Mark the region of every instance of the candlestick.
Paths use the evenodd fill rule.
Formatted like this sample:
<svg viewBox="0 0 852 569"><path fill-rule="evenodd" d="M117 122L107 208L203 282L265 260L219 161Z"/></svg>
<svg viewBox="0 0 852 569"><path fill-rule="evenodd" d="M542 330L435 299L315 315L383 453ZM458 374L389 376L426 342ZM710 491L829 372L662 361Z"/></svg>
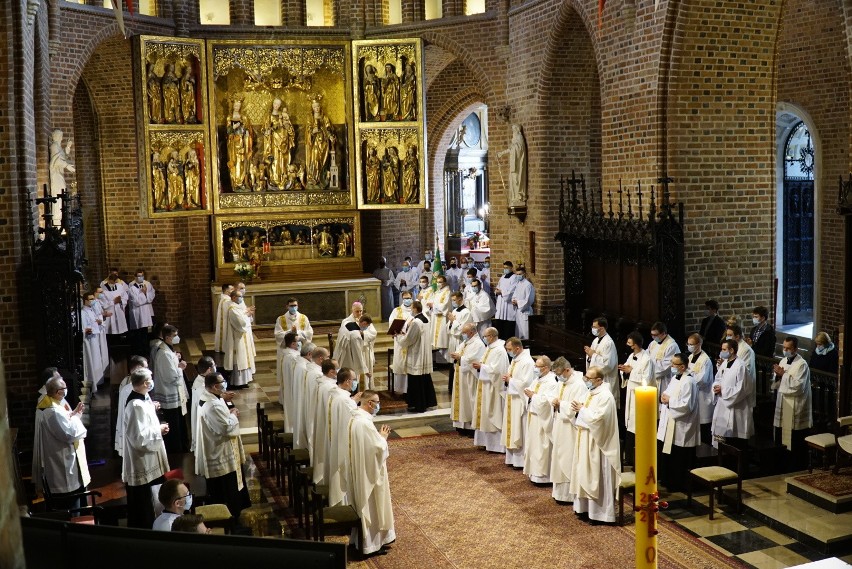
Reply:
<svg viewBox="0 0 852 569"><path fill-rule="evenodd" d="M634 500L635 520L635 542L636 568L649 569L657 569L657 534L656 519L658 506L657 479L656 427L658 406L656 386L639 386L635 391L636 440L635 447L635 469L636 476Z"/></svg>

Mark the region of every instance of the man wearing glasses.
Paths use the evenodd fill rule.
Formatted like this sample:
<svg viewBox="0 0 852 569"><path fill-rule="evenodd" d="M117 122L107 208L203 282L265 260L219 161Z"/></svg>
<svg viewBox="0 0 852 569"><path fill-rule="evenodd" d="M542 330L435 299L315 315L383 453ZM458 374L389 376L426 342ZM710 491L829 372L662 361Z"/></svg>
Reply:
<svg viewBox="0 0 852 569"><path fill-rule="evenodd" d="M349 484L348 494L361 520L361 531L364 555L381 552L386 546L395 540L394 521L386 463L389 452L387 440L390 433L390 426L384 425L378 430L373 422L373 418L381 410L378 392L367 390L361 394L361 406L352 416L348 424L348 438L351 442L348 480Z"/></svg>
<svg viewBox="0 0 852 569"><path fill-rule="evenodd" d="M173 522L192 507L192 494L189 489L183 481L179 479L169 479L160 486L158 493L158 500L163 506L163 512L155 519L152 530L165 531L171 531Z"/></svg>
<svg viewBox="0 0 852 569"><path fill-rule="evenodd" d="M90 480L86 459L84 440L87 434L87 429L82 423L81 418L84 408L81 402L72 410L65 399L67 388L65 381L56 373L46 384L46 394L51 406L36 411L33 469L32 476L39 490L43 490L43 482L47 484L51 494L55 497L84 491ZM77 503L70 503L69 508L77 507Z"/></svg>

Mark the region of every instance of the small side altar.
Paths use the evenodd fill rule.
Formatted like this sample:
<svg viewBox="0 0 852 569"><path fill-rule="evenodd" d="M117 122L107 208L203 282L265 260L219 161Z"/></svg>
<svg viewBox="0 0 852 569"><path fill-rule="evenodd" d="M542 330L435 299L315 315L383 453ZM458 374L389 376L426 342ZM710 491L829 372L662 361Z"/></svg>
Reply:
<svg viewBox="0 0 852 569"><path fill-rule="evenodd" d="M300 312L306 315L313 325L324 325L337 324L351 313L351 304L357 300L364 305L365 313L370 314L377 323L381 318L380 290L381 281L372 277L317 280L281 282L253 281L247 284L245 299L247 305L256 307L254 326L274 326L277 318L286 312L287 298L294 297L298 299ZM211 287L211 307L214 323L221 292L221 284L213 283ZM234 278L227 282L238 282L238 277L234 274Z"/></svg>

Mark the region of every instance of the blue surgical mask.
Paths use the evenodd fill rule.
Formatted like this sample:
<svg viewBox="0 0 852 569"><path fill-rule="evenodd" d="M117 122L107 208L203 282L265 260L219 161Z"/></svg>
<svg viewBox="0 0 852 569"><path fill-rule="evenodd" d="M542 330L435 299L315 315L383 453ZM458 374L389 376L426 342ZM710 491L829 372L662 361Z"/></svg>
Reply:
<svg viewBox="0 0 852 569"><path fill-rule="evenodd" d="M351 391L353 393L357 393L358 389L358 380L357 378L352 380L352 384Z"/></svg>
<svg viewBox="0 0 852 569"><path fill-rule="evenodd" d="M524 275L518 274L516 274L516 280L519 282L523 280L524 280Z"/></svg>
<svg viewBox="0 0 852 569"><path fill-rule="evenodd" d="M226 391L228 386L228 385L227 381L224 381L221 383L221 387L222 391Z"/></svg>
<svg viewBox="0 0 852 569"><path fill-rule="evenodd" d="M405 298L407 299L403 299L403 305L407 307L410 307L412 304L413 300L409 298Z"/></svg>
<svg viewBox="0 0 852 569"><path fill-rule="evenodd" d="M452 307L454 308L458 308L459 306L458 302L454 301L452 301Z"/></svg>
<svg viewBox="0 0 852 569"><path fill-rule="evenodd" d="M793 357L793 353L789 350L783 350L783 355L786 359L787 358Z"/></svg>
<svg viewBox="0 0 852 569"><path fill-rule="evenodd" d="M425 255L425 260L430 261L432 261L433 257L434 256L430 253L429 253Z"/></svg>
<svg viewBox="0 0 852 569"><path fill-rule="evenodd" d="M755 326L760 324L760 319L755 317L755 318L752 319L753 323Z"/></svg>
<svg viewBox="0 0 852 569"><path fill-rule="evenodd" d="M687 347L689 353L695 353L696 350L698 346L694 344L688 344Z"/></svg>
<svg viewBox="0 0 852 569"><path fill-rule="evenodd" d="M296 306L292 306L288 307L289 314L295 315L298 311L298 307Z"/></svg>
<svg viewBox="0 0 852 569"><path fill-rule="evenodd" d="M726 335L726 340L732 340L734 339L733 335Z"/></svg>
<svg viewBox="0 0 852 569"><path fill-rule="evenodd" d="M665 339L661 336L656 338L655 339L655 340L658 344L662 344L664 340Z"/></svg>
<svg viewBox="0 0 852 569"><path fill-rule="evenodd" d="M828 351L828 346L818 346L815 348L815 352L819 355L825 355Z"/></svg>
<svg viewBox="0 0 852 569"><path fill-rule="evenodd" d="M374 417L379 413L380 409L380 403L377 403L374 408L372 412L372 414Z"/></svg>
<svg viewBox="0 0 852 569"><path fill-rule="evenodd" d="M185 503L184 510L187 511L191 510L193 501L193 497L192 494L188 494L185 498Z"/></svg>
<svg viewBox="0 0 852 569"><path fill-rule="evenodd" d="M490 268L490 263L486 262L483 266L487 269Z"/></svg>
<svg viewBox="0 0 852 569"><path fill-rule="evenodd" d="M505 276L507 276L512 272L508 269L503 269L503 275Z"/></svg>
<svg viewBox="0 0 852 569"><path fill-rule="evenodd" d="M472 287L472 291L475 293L478 293L480 291L480 287Z"/></svg>
<svg viewBox="0 0 852 569"><path fill-rule="evenodd" d="M730 352L728 351L721 351L719 355L720 359L724 360L728 360L730 357Z"/></svg>
<svg viewBox="0 0 852 569"><path fill-rule="evenodd" d="M534 368L533 373L534 377L538 378L539 377L541 376L541 370L538 368Z"/></svg>
<svg viewBox="0 0 852 569"><path fill-rule="evenodd" d="M585 383L585 385L588 390L592 390L593 388L593 382L588 380L586 380Z"/></svg>
<svg viewBox="0 0 852 569"><path fill-rule="evenodd" d="M404 266L403 269L404 272L408 272L410 271L410 267L408 266Z"/></svg>
<svg viewBox="0 0 852 569"><path fill-rule="evenodd" d="M136 282L140 284L142 284L144 281L144 276L137 276L136 278Z"/></svg>
<svg viewBox="0 0 852 569"><path fill-rule="evenodd" d="M592 327L591 332L593 336L598 337L599 333L599 328L597 327Z"/></svg>
<svg viewBox="0 0 852 569"><path fill-rule="evenodd" d="M467 269L469 266L469 264L467 263L464 263L460 265L462 269Z"/></svg>
<svg viewBox="0 0 852 569"><path fill-rule="evenodd" d="M242 296L238 296L236 300L237 304L243 304L244 300Z"/></svg>

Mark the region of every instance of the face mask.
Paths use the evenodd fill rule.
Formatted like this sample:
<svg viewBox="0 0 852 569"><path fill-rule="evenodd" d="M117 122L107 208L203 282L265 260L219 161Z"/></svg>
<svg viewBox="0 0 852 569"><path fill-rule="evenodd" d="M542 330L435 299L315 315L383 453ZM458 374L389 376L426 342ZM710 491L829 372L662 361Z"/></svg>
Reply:
<svg viewBox="0 0 852 569"><path fill-rule="evenodd" d="M588 390L592 390L593 388L593 382L588 380L586 380L585 383L585 385Z"/></svg>
<svg viewBox="0 0 852 569"><path fill-rule="evenodd" d="M828 352L826 346L818 346L815 348L815 352L819 355L824 355Z"/></svg>
<svg viewBox="0 0 852 569"><path fill-rule="evenodd" d="M377 403L374 408L372 412L372 416L376 417L380 410L380 405L381 404Z"/></svg>
<svg viewBox="0 0 852 569"><path fill-rule="evenodd" d="M456 301L452 301L452 307L454 308L458 308L459 306L459 305Z"/></svg>
<svg viewBox="0 0 852 569"><path fill-rule="evenodd" d="M563 383L568 381L568 377L564 375L560 375L559 377L558 375L558 380Z"/></svg>
<svg viewBox="0 0 852 569"><path fill-rule="evenodd" d="M425 255L425 260L432 262L433 256L432 254L429 254Z"/></svg>
<svg viewBox="0 0 852 569"><path fill-rule="evenodd" d="M141 284L142 283L144 282L144 276L137 276L136 278L136 282Z"/></svg>
<svg viewBox="0 0 852 569"><path fill-rule="evenodd" d="M472 291L475 293L478 293L480 290L480 288L478 287L472 287Z"/></svg>
<svg viewBox="0 0 852 569"><path fill-rule="evenodd" d="M511 271L508 269L503 269L503 274L504 276L508 276L509 275Z"/></svg>
<svg viewBox="0 0 852 569"><path fill-rule="evenodd" d="M193 501L192 503L193 498L192 494L188 494L185 498L185 503L184 510L187 511L191 510Z"/></svg>
<svg viewBox="0 0 852 569"><path fill-rule="evenodd" d="M672 376L676 376L679 374L679 370L677 367L673 366L671 368L671 374Z"/></svg>
<svg viewBox="0 0 852 569"><path fill-rule="evenodd" d="M296 306L292 306L288 307L289 314L295 315L298 311L298 307Z"/></svg>
<svg viewBox="0 0 852 569"><path fill-rule="evenodd" d="M793 356L793 353L789 350L783 350L783 355L785 358L789 358Z"/></svg>
<svg viewBox="0 0 852 569"><path fill-rule="evenodd" d="M409 298L405 298L407 299L403 299L403 305L407 307L410 307L412 304L413 300Z"/></svg>
<svg viewBox="0 0 852 569"><path fill-rule="evenodd" d="M484 262L484 268L490 268L490 263L486 262L485 264Z"/></svg>
<svg viewBox="0 0 852 569"><path fill-rule="evenodd" d="M155 386L155 382L153 380L149 380L147 384L148 386L149 391L153 391Z"/></svg>
<svg viewBox="0 0 852 569"><path fill-rule="evenodd" d="M181 340L179 335L175 335L172 340L172 344L175 345L179 344Z"/></svg>
<svg viewBox="0 0 852 569"><path fill-rule="evenodd" d="M754 325L759 325L760 323L760 319L755 317L753 320L752 319Z"/></svg>
<svg viewBox="0 0 852 569"><path fill-rule="evenodd" d="M462 333L461 336L463 342L466 342L468 339L469 338L467 334Z"/></svg>
<svg viewBox="0 0 852 569"><path fill-rule="evenodd" d="M721 351L719 355L720 359L724 360L728 360L730 356L730 352L728 351Z"/></svg>
<svg viewBox="0 0 852 569"><path fill-rule="evenodd" d="M243 300L244 301L242 296L238 296L236 301L238 305L239 304L243 304Z"/></svg>
<svg viewBox="0 0 852 569"><path fill-rule="evenodd" d="M533 373L534 377L538 378L539 377L541 376L541 370L538 368L534 368Z"/></svg>
<svg viewBox="0 0 852 569"><path fill-rule="evenodd" d="M421 281L420 285L422 290L423 288L424 290L429 287L429 286L428 282L423 282Z"/></svg>
<svg viewBox="0 0 852 569"><path fill-rule="evenodd" d="M358 390L358 379L353 379L352 382L351 392L355 394Z"/></svg>
<svg viewBox="0 0 852 569"><path fill-rule="evenodd" d="M664 339L663 337L658 337L654 340L659 344L663 344L661 343L665 340Z"/></svg>
<svg viewBox="0 0 852 569"><path fill-rule="evenodd" d="M100 293L98 296L98 297L100 300L104 300L106 299L106 295L104 293Z"/></svg>
<svg viewBox="0 0 852 569"><path fill-rule="evenodd" d="M404 272L408 272L410 271L410 267L405 266L404 268L403 266L403 270Z"/></svg>
<svg viewBox="0 0 852 569"><path fill-rule="evenodd" d="M300 341L298 341L297 344L297 349L300 350L301 350L302 346L302 342Z"/></svg>
<svg viewBox="0 0 852 569"><path fill-rule="evenodd" d="M464 263L460 265L462 269L467 269L469 266L469 264L467 263Z"/></svg>
<svg viewBox="0 0 852 569"><path fill-rule="evenodd" d="M452 268L456 268L457 266L458 265L454 262L451 262L450 267Z"/></svg>
<svg viewBox="0 0 852 569"><path fill-rule="evenodd" d="M524 280L524 276L522 275L516 275L516 280L519 282L523 280Z"/></svg>
<svg viewBox="0 0 852 569"><path fill-rule="evenodd" d="M597 337L599 333L599 328L597 327L592 327L591 332L593 336Z"/></svg>
<svg viewBox="0 0 852 569"><path fill-rule="evenodd" d="M223 392L226 391L228 386L227 381L223 381L221 384L221 389Z"/></svg>
<svg viewBox="0 0 852 569"><path fill-rule="evenodd" d="M688 344L687 347L689 353L693 353L696 351L697 347L697 345L692 345Z"/></svg>
<svg viewBox="0 0 852 569"><path fill-rule="evenodd" d="M733 335L726 335L726 340L732 340L734 339Z"/></svg>

